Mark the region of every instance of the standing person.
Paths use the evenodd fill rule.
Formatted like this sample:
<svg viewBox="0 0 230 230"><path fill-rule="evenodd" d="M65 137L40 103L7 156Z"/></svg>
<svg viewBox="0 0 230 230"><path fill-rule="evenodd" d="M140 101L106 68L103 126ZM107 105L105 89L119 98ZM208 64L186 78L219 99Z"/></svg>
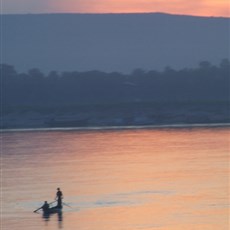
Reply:
<svg viewBox="0 0 230 230"><path fill-rule="evenodd" d="M61 188L57 188L56 198L57 202L57 206L58 208L62 208L62 204L63 194L61 190L59 189Z"/></svg>

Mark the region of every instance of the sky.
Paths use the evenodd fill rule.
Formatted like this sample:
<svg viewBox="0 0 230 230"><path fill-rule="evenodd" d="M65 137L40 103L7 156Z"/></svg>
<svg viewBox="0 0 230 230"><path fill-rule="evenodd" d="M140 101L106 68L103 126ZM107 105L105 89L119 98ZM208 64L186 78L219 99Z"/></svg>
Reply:
<svg viewBox="0 0 230 230"><path fill-rule="evenodd" d="M1 14L7 14L50 13L128 13L159 12L184 15L205 16L230 17L230 0L1 0Z"/></svg>

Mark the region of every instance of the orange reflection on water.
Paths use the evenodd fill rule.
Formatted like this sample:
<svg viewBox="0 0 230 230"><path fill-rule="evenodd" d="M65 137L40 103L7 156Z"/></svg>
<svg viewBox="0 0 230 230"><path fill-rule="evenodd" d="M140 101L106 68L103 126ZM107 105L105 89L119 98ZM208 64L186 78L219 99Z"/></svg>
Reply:
<svg viewBox="0 0 230 230"><path fill-rule="evenodd" d="M229 229L229 128L222 129L182 129L160 130L142 130L90 132L68 132L26 133L7 138L14 140L20 138L21 151L15 143L14 148L7 146L12 156L4 156L4 166L7 173L4 180L5 190L9 195L5 201L12 209L15 202L20 200L22 205L33 200L53 199L56 187L61 187L64 193L65 202L73 208L64 207L62 228L70 230L75 229L116 230L121 229L129 230L142 229L146 230L153 229L185 230L194 229L210 230ZM53 230L57 225L51 223L55 218L51 219L47 229ZM15 177L21 175L16 186L11 179ZM23 223L18 220L18 230L23 229ZM20 190L20 197L15 191ZM39 141L39 146L33 147ZM33 182L39 180L39 185ZM8 212L14 212L11 208Z"/></svg>

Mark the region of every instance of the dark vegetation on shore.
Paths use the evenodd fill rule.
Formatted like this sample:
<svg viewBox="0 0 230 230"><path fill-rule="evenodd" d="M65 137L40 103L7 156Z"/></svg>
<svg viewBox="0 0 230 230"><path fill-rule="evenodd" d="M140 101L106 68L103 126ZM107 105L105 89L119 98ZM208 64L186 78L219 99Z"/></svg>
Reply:
<svg viewBox="0 0 230 230"><path fill-rule="evenodd" d="M48 106L57 105L61 106L81 104L119 103L136 102L147 102L152 101L156 102L163 101L207 101L211 100L220 101L229 101L230 77L230 63L227 59L223 59L219 66L214 66L210 63L206 61L201 62L197 68L189 69L175 70L167 66L163 72L153 71L146 72L141 69L136 69L130 74L124 74L115 72L111 73L107 73L98 71L78 72L66 72L60 73L53 71L46 76L38 69L32 69L25 73L17 73L13 66L4 64L0 65L1 77L2 102L4 107L23 105L25 106L38 105Z"/></svg>
<svg viewBox="0 0 230 230"><path fill-rule="evenodd" d="M229 122L230 80L230 61L224 58L217 67L206 61L201 62L197 68L175 70L167 66L164 71L160 72L156 71L145 71L141 69L137 69L129 74L124 74L116 72L108 73L98 71L78 72L77 71L60 73L53 71L46 76L38 69L32 69L25 73L17 73L13 66L5 64L1 64L0 68L1 74L1 97L2 107L1 116L3 120L1 126L20 127L27 126L43 126L44 121L51 118L84 119L88 119L89 125L144 124L186 123ZM20 123L15 121L20 119ZM15 125L8 125L15 123Z"/></svg>

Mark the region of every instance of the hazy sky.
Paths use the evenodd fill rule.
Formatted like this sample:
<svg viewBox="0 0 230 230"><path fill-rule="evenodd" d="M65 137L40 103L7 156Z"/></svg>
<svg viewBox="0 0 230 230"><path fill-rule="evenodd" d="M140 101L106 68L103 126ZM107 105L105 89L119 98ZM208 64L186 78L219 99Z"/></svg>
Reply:
<svg viewBox="0 0 230 230"><path fill-rule="evenodd" d="M69 13L113 13L136 12L162 12L176 14L196 15L203 16L219 16L230 17L230 0L1 0L1 13L5 14L20 13L62 13L66 12Z"/></svg>

